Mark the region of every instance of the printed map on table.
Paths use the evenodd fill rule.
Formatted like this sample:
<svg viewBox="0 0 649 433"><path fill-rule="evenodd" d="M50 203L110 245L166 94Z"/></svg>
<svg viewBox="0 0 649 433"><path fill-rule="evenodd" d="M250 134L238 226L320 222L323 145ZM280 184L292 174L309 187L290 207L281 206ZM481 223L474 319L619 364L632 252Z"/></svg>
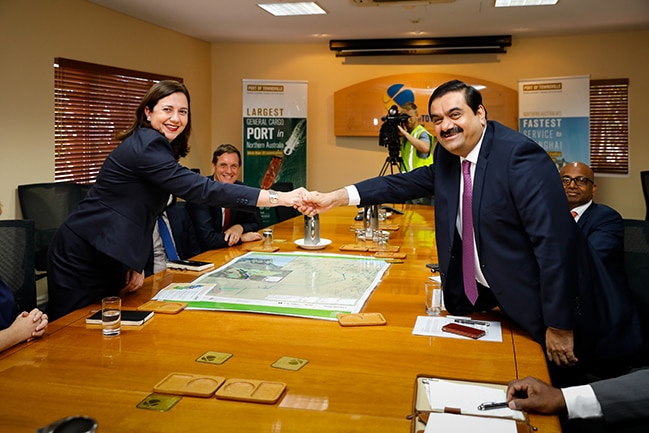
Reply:
<svg viewBox="0 0 649 433"><path fill-rule="evenodd" d="M297 316L336 321L338 313L358 313L390 265L385 260L369 257L332 254L302 253L269 253L249 252L229 262L223 266L198 278L190 284L172 284L158 293L153 299L188 302L188 308L253 312Z"/></svg>

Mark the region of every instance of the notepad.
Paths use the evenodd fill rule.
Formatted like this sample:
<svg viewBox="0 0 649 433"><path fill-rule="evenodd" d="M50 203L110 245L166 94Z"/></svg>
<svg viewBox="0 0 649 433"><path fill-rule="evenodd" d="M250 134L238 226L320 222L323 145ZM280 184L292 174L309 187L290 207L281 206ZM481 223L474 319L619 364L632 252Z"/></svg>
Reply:
<svg viewBox="0 0 649 433"><path fill-rule="evenodd" d="M138 326L143 324L154 316L154 311L130 310L121 310L121 326ZM102 314L101 310L96 312L92 315L86 318L86 324L91 324L102 325Z"/></svg>
<svg viewBox="0 0 649 433"><path fill-rule="evenodd" d="M193 260L175 260L167 262L167 268L171 269L175 269L195 271L200 271L212 268L214 264L210 262L199 261Z"/></svg>

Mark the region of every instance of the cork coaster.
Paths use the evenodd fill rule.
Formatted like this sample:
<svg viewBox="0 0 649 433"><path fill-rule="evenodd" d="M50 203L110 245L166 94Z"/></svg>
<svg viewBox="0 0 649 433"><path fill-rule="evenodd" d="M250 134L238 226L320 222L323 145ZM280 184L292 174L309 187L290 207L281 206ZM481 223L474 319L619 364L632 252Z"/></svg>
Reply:
<svg viewBox="0 0 649 433"><path fill-rule="evenodd" d="M215 394L217 399L223 399L271 404L276 402L281 396L286 388L286 384L281 382L273 382L256 380L229 378L224 384Z"/></svg>
<svg viewBox="0 0 649 433"><path fill-rule="evenodd" d="M390 252L385 251L387 252L376 252L373 257L382 258L401 259L405 259L407 255L406 253Z"/></svg>
<svg viewBox="0 0 649 433"><path fill-rule="evenodd" d="M274 252L279 250L279 248L278 246L274 246L269 248L261 246L256 246L258 247L252 247L247 249L248 251L261 252Z"/></svg>
<svg viewBox="0 0 649 433"><path fill-rule="evenodd" d="M368 247L356 244L344 244L346 245L341 245L338 250L345 251L362 251L360 252L368 251Z"/></svg>
<svg viewBox="0 0 649 433"><path fill-rule="evenodd" d="M202 397L211 397L216 391L225 381L225 377L215 376L196 375L185 373L171 373L157 384L154 387L154 392L169 394Z"/></svg>

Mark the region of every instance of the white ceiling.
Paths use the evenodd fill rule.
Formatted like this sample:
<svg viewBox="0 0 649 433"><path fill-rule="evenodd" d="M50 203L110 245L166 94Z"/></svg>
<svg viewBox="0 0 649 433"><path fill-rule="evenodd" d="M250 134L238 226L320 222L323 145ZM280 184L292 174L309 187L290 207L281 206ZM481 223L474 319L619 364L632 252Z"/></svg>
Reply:
<svg viewBox="0 0 649 433"><path fill-rule="evenodd" d="M427 0L402 2L392 6L357 5L371 0L317 0L318 4L327 11L327 15L292 17L274 17L256 5L270 0L89 0L89 1L154 24L209 42L299 43L328 41L332 39L361 39L498 35L511 35L515 37L564 35L649 28L649 0L562 0L555 6L494 8L494 0Z"/></svg>

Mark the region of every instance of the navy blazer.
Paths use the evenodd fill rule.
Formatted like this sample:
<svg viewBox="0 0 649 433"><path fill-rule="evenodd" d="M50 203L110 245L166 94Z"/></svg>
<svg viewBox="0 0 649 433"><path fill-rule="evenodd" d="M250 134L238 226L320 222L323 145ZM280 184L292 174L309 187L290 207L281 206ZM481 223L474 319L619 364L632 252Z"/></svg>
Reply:
<svg viewBox="0 0 649 433"><path fill-rule="evenodd" d="M578 219L577 223L583 233L586 237L591 248L599 257L610 272L614 272L616 276L620 276L625 279L624 266L624 226L622 216L615 210L605 205L593 202Z"/></svg>
<svg viewBox="0 0 649 433"><path fill-rule="evenodd" d="M225 238L222 225L222 207L218 206L211 206L188 202L186 208L195 229L201 251L204 251L228 247L229 245ZM261 217L259 209L256 207L255 212L249 212L233 209L230 213L230 225L240 224L243 228L243 233L259 231L261 227ZM235 181L236 184L243 185L241 181ZM214 180L212 175L207 179Z"/></svg>
<svg viewBox="0 0 649 433"><path fill-rule="evenodd" d="M260 190L251 187L214 182L179 164L176 160L169 141L161 134L153 129L141 127L137 129L118 146L105 160L94 185L65 223L72 231L101 252L138 272L143 270L152 247L152 235L157 216L165 209L171 195L193 202L228 207L256 206Z"/></svg>
<svg viewBox="0 0 649 433"><path fill-rule="evenodd" d="M473 195L473 217L475 237L482 271L502 311L529 333L536 341L545 347L545 333L548 326L563 329L574 329L574 304L577 282L577 262L572 249L578 235L578 229L568 210L567 199L555 166L546 152L537 144L523 135L496 122L488 121L475 172ZM434 194L436 207L435 218L437 248L446 308L452 314L469 314L473 308L464 294L461 258L461 241L455 225L459 206L461 166L459 158L438 145L435 150L434 165L420 168L410 172L367 180L356 185L361 197L361 205L385 202L394 202Z"/></svg>
<svg viewBox="0 0 649 433"><path fill-rule="evenodd" d="M578 330L584 338L591 340L590 347L598 358L608 358L633 355L641 349L643 340L639 315L633 302L624 267L624 228L622 216L613 209L602 204L592 203L581 216L577 222L583 236L582 251L578 253L580 261L579 294L579 312L582 318Z"/></svg>

